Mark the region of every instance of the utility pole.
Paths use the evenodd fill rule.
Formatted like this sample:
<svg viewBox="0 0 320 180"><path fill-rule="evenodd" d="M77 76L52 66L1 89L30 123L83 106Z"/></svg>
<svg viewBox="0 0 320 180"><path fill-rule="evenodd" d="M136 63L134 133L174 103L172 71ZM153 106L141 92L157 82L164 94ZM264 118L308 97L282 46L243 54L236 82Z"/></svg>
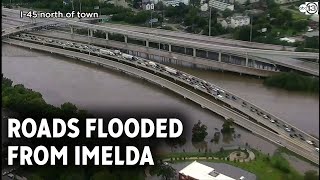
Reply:
<svg viewBox="0 0 320 180"><path fill-rule="evenodd" d="M252 40L252 22L253 20L251 15L250 18L250 25L251 23L250 28L250 43Z"/></svg>
<svg viewBox="0 0 320 180"><path fill-rule="evenodd" d="M211 8L213 7L210 7L209 13L210 11L209 16L209 36L211 36Z"/></svg>
<svg viewBox="0 0 320 180"><path fill-rule="evenodd" d="M150 10L150 13L151 17L149 23L150 21L151 29L152 27L152 13L154 9L154 4L153 3L151 4L147 4L146 6L146 10Z"/></svg>
<svg viewBox="0 0 320 180"><path fill-rule="evenodd" d="M151 27L152 29L152 10L153 12L152 8L150 12L151 12L151 20L150 18Z"/></svg>
<svg viewBox="0 0 320 180"><path fill-rule="evenodd" d="M81 14L81 0L79 0L79 10Z"/></svg>
<svg viewBox="0 0 320 180"><path fill-rule="evenodd" d="M74 2L73 1L75 0L71 0L72 4L72 9L74 12Z"/></svg>

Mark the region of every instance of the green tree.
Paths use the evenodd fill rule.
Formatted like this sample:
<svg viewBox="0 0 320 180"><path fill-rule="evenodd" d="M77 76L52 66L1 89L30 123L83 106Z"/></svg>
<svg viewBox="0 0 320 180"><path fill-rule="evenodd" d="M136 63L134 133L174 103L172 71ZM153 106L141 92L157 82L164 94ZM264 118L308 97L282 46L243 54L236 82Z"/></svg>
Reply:
<svg viewBox="0 0 320 180"><path fill-rule="evenodd" d="M117 177L106 170L102 171L100 171L96 173L92 176L91 180L114 180L118 179Z"/></svg>
<svg viewBox="0 0 320 180"><path fill-rule="evenodd" d="M193 7L199 7L200 5L200 0L190 0L189 4L190 3Z"/></svg>
<svg viewBox="0 0 320 180"><path fill-rule="evenodd" d="M272 157L271 162L271 163L273 167L278 169L285 173L289 173L290 171L289 164L286 160L286 159L281 156L282 155L276 154Z"/></svg>
<svg viewBox="0 0 320 180"><path fill-rule="evenodd" d="M318 175L317 171L311 170L307 171L306 171L304 175L304 180L318 180L319 179L319 175Z"/></svg>
<svg viewBox="0 0 320 180"><path fill-rule="evenodd" d="M302 31L306 29L308 25L308 21L306 20L301 20L297 21L293 21L292 24L292 28L297 31Z"/></svg>
<svg viewBox="0 0 320 180"><path fill-rule="evenodd" d="M176 172L174 168L169 165L161 164L159 167L157 174L157 176L161 176L161 178L165 180L174 179L176 174Z"/></svg>
<svg viewBox="0 0 320 180"><path fill-rule="evenodd" d="M226 18L232 15L233 13L234 12L229 9L225 9L222 13L222 15L225 19Z"/></svg>
<svg viewBox="0 0 320 180"><path fill-rule="evenodd" d="M224 133L233 133L234 131L234 129L232 125L233 125L233 120L231 119L229 119L225 121L222 126L221 132Z"/></svg>
<svg viewBox="0 0 320 180"><path fill-rule="evenodd" d="M83 172L72 172L68 171L66 172L60 176L60 180L76 180L74 179L81 180L85 180L85 177Z"/></svg>
<svg viewBox="0 0 320 180"><path fill-rule="evenodd" d="M200 120L199 119L198 123L194 124L192 131L192 141L195 142L199 142L203 141L208 134L207 131L207 126L202 124Z"/></svg>
<svg viewBox="0 0 320 180"><path fill-rule="evenodd" d="M77 107L73 104L69 102L65 103L61 105L61 110L65 112L66 113L75 114L77 111Z"/></svg>
<svg viewBox="0 0 320 180"><path fill-rule="evenodd" d="M246 27L243 27L236 29L235 33L233 34L234 38L240 40L249 41L250 39L250 27L248 26L244 26Z"/></svg>
<svg viewBox="0 0 320 180"><path fill-rule="evenodd" d="M171 139L166 139L166 143L171 146L173 147L179 145L179 146L183 146L186 142L186 138L181 136L177 138L171 138L173 139L169 138Z"/></svg>
<svg viewBox="0 0 320 180"><path fill-rule="evenodd" d="M319 36L316 36L312 37L307 37L305 40L305 47L308 48L312 48L319 49Z"/></svg>
<svg viewBox="0 0 320 180"><path fill-rule="evenodd" d="M29 179L27 180L45 180L43 178L35 174L33 174L27 178Z"/></svg>

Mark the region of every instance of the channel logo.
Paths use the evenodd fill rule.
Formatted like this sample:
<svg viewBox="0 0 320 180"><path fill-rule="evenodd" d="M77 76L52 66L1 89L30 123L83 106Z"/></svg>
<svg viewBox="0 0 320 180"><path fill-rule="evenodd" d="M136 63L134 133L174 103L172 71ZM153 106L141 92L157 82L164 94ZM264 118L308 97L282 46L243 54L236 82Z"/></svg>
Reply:
<svg viewBox="0 0 320 180"><path fill-rule="evenodd" d="M318 2L305 2L305 3L300 5L299 8L300 12L305 13L306 15L310 15L317 14L318 16L319 9Z"/></svg>

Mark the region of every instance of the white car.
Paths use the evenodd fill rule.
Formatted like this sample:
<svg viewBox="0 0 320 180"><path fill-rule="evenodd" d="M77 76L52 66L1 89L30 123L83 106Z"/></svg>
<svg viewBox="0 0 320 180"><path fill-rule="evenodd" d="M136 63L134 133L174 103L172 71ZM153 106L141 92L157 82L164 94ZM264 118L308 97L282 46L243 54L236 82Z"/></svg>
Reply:
<svg viewBox="0 0 320 180"><path fill-rule="evenodd" d="M220 95L216 96L220 99L224 99L222 95Z"/></svg>
<svg viewBox="0 0 320 180"><path fill-rule="evenodd" d="M315 148L316 151L319 152L319 148Z"/></svg>
<svg viewBox="0 0 320 180"><path fill-rule="evenodd" d="M313 142L309 140L306 140L307 143L311 145L313 145Z"/></svg>
<svg viewBox="0 0 320 180"><path fill-rule="evenodd" d="M286 128L284 129L288 132L292 131L288 128Z"/></svg>
<svg viewBox="0 0 320 180"><path fill-rule="evenodd" d="M271 119L270 121L271 123L275 123L275 121Z"/></svg>
<svg viewBox="0 0 320 180"><path fill-rule="evenodd" d="M9 178L13 179L14 177L15 176L11 173L7 175Z"/></svg>

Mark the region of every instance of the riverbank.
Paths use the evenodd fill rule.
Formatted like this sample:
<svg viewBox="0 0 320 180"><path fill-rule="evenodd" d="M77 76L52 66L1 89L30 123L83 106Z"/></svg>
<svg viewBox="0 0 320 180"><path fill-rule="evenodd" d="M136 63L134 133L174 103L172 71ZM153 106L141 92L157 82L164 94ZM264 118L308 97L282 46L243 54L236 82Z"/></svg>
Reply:
<svg viewBox="0 0 320 180"><path fill-rule="evenodd" d="M311 93L319 93L319 78L317 77L313 77L301 75L293 72L288 72L290 73L283 73L266 78L263 83L267 86L270 87L274 87L288 90L289 91L299 91Z"/></svg>

